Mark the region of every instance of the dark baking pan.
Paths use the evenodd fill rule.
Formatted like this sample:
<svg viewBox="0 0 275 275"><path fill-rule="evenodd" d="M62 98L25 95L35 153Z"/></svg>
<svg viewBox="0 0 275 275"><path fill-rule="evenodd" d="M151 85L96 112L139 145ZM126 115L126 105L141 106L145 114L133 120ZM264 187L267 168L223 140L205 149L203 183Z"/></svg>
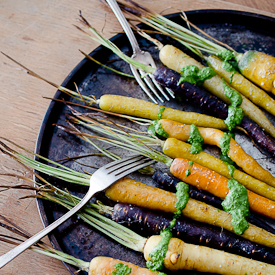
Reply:
<svg viewBox="0 0 275 275"><path fill-rule="evenodd" d="M189 20L217 39L228 44L239 52L251 49L259 50L275 56L275 19L260 15L237 11L221 10L201 10L186 12ZM141 254L123 247L84 223L75 216L53 232L49 237L54 247L81 259L88 261L98 255L112 256L141 266L145 266L145 262ZM84 58L72 71L61 85L74 90L74 83L77 84L82 94L88 95L92 94L99 98L103 93L131 96L148 100L137 84L134 79L128 79L115 74ZM79 139L56 128L53 124L65 124L65 115L69 109L62 103L51 101L41 126L37 141L36 153L54 160L63 159L66 155L71 156L83 155L96 151ZM103 63L125 72L130 73L129 65L119 59L108 50L102 47L98 47L89 54ZM45 227L64 213L65 209L48 202L38 200L38 207ZM122 33L112 38L113 42L127 54L132 54L127 37ZM62 188L66 188L76 195L85 196L86 188L49 179L53 183ZM139 43L142 49L151 52L157 64L160 64L157 51L154 46L143 38L137 37ZM200 111L188 105L171 100L163 105L185 110ZM82 160L83 163L99 166L107 162L106 158L89 157ZM240 137L242 145L249 141L250 153L258 158L264 157L252 144L246 137ZM136 174L133 176L150 185L154 184L150 177L142 177ZM72 161L64 164L81 172L82 166ZM57 90L54 98L75 101ZM163 44L174 43L171 39L157 36ZM183 22L178 14L173 14L168 17L178 22ZM65 265L73 275L76 270L73 266ZM264 166L271 168L273 164L265 159ZM97 197L107 203L111 203L101 194ZM89 172L94 172L93 168L83 167ZM180 274L189 274L187 271ZM84 274L83 271L77 274Z"/></svg>

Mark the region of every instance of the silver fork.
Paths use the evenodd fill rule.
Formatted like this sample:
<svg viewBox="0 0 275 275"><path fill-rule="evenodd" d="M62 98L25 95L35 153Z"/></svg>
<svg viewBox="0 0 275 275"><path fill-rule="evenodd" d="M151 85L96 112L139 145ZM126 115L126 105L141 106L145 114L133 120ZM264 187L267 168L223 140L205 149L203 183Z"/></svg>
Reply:
<svg viewBox="0 0 275 275"><path fill-rule="evenodd" d="M145 52L140 49L137 41L127 21L117 3L116 0L105 0L109 5L120 23L128 38L132 47L133 53L131 58L143 64L153 66L151 67L156 68L154 60L149 52ZM147 75L143 70L137 70L134 66L130 64L130 67L133 74L138 83L143 90L150 98L154 103L158 104L157 102L150 92L151 90L156 97L157 97L159 101L164 102L163 98L159 94L157 90L158 89L166 100L170 100L169 96L165 92L161 86L157 83L152 74ZM170 89L166 88L166 90L172 98L175 98L174 93ZM151 88L149 91L148 87Z"/></svg>
<svg viewBox="0 0 275 275"><path fill-rule="evenodd" d="M89 189L87 193L79 203L72 209L57 220L48 226L38 233L16 247L0 257L0 268L1 268L28 248L37 242L42 238L49 233L54 229L60 225L74 214L80 210L91 198L95 193L99 192L104 190L121 178L133 172L150 165L154 163L155 161L143 156L139 155L125 158L115 161L104 166L99 169L91 176Z"/></svg>

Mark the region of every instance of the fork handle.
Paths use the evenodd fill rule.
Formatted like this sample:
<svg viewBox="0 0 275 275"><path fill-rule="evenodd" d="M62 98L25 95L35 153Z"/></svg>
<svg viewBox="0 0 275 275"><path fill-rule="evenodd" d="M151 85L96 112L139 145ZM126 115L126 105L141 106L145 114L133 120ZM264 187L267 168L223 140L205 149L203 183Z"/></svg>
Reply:
<svg viewBox="0 0 275 275"><path fill-rule="evenodd" d="M13 259L37 242L53 230L60 225L74 214L80 210L89 200L93 194L92 193L92 192L95 194L99 190L95 190L94 193L90 188L89 191L77 205L57 220L48 226L46 227L38 233L8 252L0 257L0 269L3 267Z"/></svg>
<svg viewBox="0 0 275 275"><path fill-rule="evenodd" d="M140 48L132 30L122 12L116 1L117 0L106 0L106 1L109 5L120 23L127 36L129 40L133 50L133 54L135 54L139 52L142 52Z"/></svg>

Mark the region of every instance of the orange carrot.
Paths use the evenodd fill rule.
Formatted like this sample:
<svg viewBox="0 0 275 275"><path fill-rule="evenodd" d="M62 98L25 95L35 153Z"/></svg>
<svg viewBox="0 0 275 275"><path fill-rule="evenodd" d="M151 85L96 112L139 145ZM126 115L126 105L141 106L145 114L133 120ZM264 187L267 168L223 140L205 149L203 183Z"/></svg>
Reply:
<svg viewBox="0 0 275 275"><path fill-rule="evenodd" d="M159 272L150 271L150 270L146 268L142 268L135 265L134 264L122 261L113 258L107 257L103 257L100 256L93 258L91 262L90 261L89 271L88 275L111 275L115 268L114 267L116 264L121 263L128 266L131 270L131 275L158 275Z"/></svg>
<svg viewBox="0 0 275 275"><path fill-rule="evenodd" d="M247 154L237 142L231 137L229 150L228 155L233 161L247 173L252 176L274 187L275 187L275 178L271 174L271 173L261 167L254 158ZM164 130L168 134L170 138L175 138L179 140L186 141L188 140L190 133L190 125L182 124L178 122L166 119L161 119L159 122ZM204 140L205 144L215 145L220 147L220 140L223 136L225 132L215 129L211 128L207 128L197 127Z"/></svg>
<svg viewBox="0 0 275 275"><path fill-rule="evenodd" d="M138 206L156 211L171 213L175 213L177 210L175 206L176 200L177 202L176 194L154 187L142 183L128 178L124 178L119 180L105 191L105 195L111 200L123 203L133 204ZM234 233L234 229L231 221L232 219L230 214L225 212L205 203L190 198L185 208L183 209L182 214L186 217L200 222L209 224L226 229ZM250 223L249 226L241 236L251 241L273 248L275 248L275 235L272 234Z"/></svg>
<svg viewBox="0 0 275 275"><path fill-rule="evenodd" d="M228 179L209 169L205 167L195 163L192 165L190 165L188 159L176 158L170 167L170 172L176 177L185 182L198 188L209 192L223 199L225 198L229 191L227 186L228 182ZM263 197L248 190L247 192L250 208L253 211L266 216L270 218L275 219L275 202ZM189 169L191 172L190 176L186 176L186 172Z"/></svg>

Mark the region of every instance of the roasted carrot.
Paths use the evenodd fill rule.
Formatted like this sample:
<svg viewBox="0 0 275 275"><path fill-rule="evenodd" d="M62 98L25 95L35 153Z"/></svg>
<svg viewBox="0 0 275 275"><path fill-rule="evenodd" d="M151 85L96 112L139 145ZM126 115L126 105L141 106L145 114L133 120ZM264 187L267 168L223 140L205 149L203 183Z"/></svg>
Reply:
<svg viewBox="0 0 275 275"><path fill-rule="evenodd" d="M216 249L223 250L227 252L250 258L271 264L275 264L275 254L273 250L252 242L225 230L221 230L213 226L207 225L182 217L181 217L172 229L173 236L174 236L186 242L194 244L202 245ZM129 204L117 203L112 209L112 219L117 222L126 226L145 236L159 235L162 230L170 226L172 219L172 215L166 215ZM101 206L100 210L104 212L104 206Z"/></svg>
<svg viewBox="0 0 275 275"><path fill-rule="evenodd" d="M159 118L158 116L159 110L162 106L146 101L134 98L115 95L107 95L107 94L100 97L99 103L99 107L103 110L112 112L122 114L140 117L155 120ZM197 113L190 112L186 112L170 108L166 108L162 114L162 118L167 118L184 123L194 124L198 126L207 127L216 127L219 129L228 129L224 122L220 119Z"/></svg>
<svg viewBox="0 0 275 275"><path fill-rule="evenodd" d="M216 56L211 55L205 58L209 66L213 68L218 75L223 78L234 88L249 99L255 104L263 108L273 115L275 115L275 100L271 97L263 90L258 87L251 82L241 74L237 72L232 73L224 69L222 60ZM256 80L255 76L251 76L250 79ZM264 82L260 82L266 85L268 84ZM272 84L272 80L268 85ZM273 87L274 91L275 93L275 87ZM274 68L275 73L275 67L273 64ZM258 85L261 86L259 83L258 81Z"/></svg>
<svg viewBox="0 0 275 275"><path fill-rule="evenodd" d="M213 195L206 191L201 190L195 187L196 186L189 185L189 194L191 198L204 202L213 206L220 209L223 209L222 202L223 200ZM156 181L164 190L172 192L176 192L176 186L181 180L161 170L157 169L154 173L152 177L154 181ZM247 219L250 223L262 228L274 234L275 234L275 229L267 222L271 222L271 220L267 219L268 218L262 216L255 213L250 213L250 215Z"/></svg>
<svg viewBox="0 0 275 275"><path fill-rule="evenodd" d="M115 265L118 264L122 264L129 267L131 269L130 272L131 275L158 275L158 272L152 271L146 268L143 268L128 262L122 261L113 258L107 257L99 256L94 258L93 258L90 263L89 270L89 275L110 275L114 274L112 273L115 269Z"/></svg>
<svg viewBox="0 0 275 275"><path fill-rule="evenodd" d="M177 48L171 45L166 45L160 50L159 55L160 59L164 65L173 70L180 72L182 68L188 65L194 65L201 69L203 66L201 63L190 57L183 52ZM245 114L262 127L269 133L275 138L275 128L272 123L268 120L261 110L255 106L252 102L247 99L246 97L242 96L243 101L240 107L242 108ZM229 98L225 94L222 79L217 75L213 77L204 81L203 86L205 88L213 94L218 97L226 103L230 104Z"/></svg>
<svg viewBox="0 0 275 275"><path fill-rule="evenodd" d="M258 274L273 275L275 272L275 266L244 258L243 257L201 246L188 244L176 238L172 238L169 243L168 250L164 260L164 264L166 268L173 271L182 270L194 270L198 271L230 275L253 275ZM148 260L150 256L149 255L152 250L161 241L161 236L153 236L148 239L144 248L144 255L146 260Z"/></svg>
<svg viewBox="0 0 275 275"><path fill-rule="evenodd" d="M248 174L274 187L275 187L275 178L271 174L271 173L261 167L254 158L247 154L237 142L232 138L230 140L228 155L232 160ZM170 120L165 119L161 119L159 122L163 129L169 136L169 137L179 139L177 140L187 141L190 135L190 125L186 125ZM199 127L198 129L204 140L204 144L215 145L221 148L220 141L223 136L224 136L224 132L216 129L210 128L205 128Z"/></svg>
<svg viewBox="0 0 275 275"><path fill-rule="evenodd" d="M191 161L193 161L214 171L222 175L227 178L231 178L227 165L221 160L203 151L197 154L192 154L190 150L190 145L184 142L174 138L168 138L165 142L163 146L163 152L170 157L174 159L177 158L185 158ZM248 189L260 195L275 201L275 189L269 185L261 181L256 179L245 173L237 169L235 169L233 173L233 178L243 185Z"/></svg>
<svg viewBox="0 0 275 275"><path fill-rule="evenodd" d="M229 64L230 70L235 69L233 70L239 69L243 75L264 89L268 92L275 93L275 57L266 54L258 51L250 50L244 53L239 53L226 44L216 40L213 38L211 40L201 36L191 30L190 26L191 26L208 37L210 36L193 24L184 17L181 18L188 23L188 28L184 27L184 26L147 9L131 1L131 5L122 4L124 9L134 15L137 20L150 26L150 28L154 28L162 34L170 36L190 49L201 58L204 58L201 51L219 56L223 60Z"/></svg>
<svg viewBox="0 0 275 275"><path fill-rule="evenodd" d="M246 52L242 57L238 64L238 66L242 74L260 87L268 92L275 94L275 57L266 54L258 51L251 51Z"/></svg>
<svg viewBox="0 0 275 275"><path fill-rule="evenodd" d="M197 187L223 199L225 198L229 191L227 186L228 182L228 179L213 171L207 168L195 163L190 167L189 160L184 159L180 158L175 158L170 168L170 172L176 177L186 182L187 183ZM275 219L275 202L263 197L248 190L247 189L247 194L249 202L250 208L253 211L273 219ZM190 176L186 176L186 171L188 168L191 172Z"/></svg>
<svg viewBox="0 0 275 275"><path fill-rule="evenodd" d="M131 179L125 178L118 181L113 185L107 189L105 193L107 197L114 201L132 204L142 207L157 211L160 211L168 213L173 213L177 210L175 206L176 200L176 194L143 184ZM191 219L223 228L234 233L234 230L231 221L231 215L221 210L201 202L191 199L188 202L182 213L183 215ZM275 235L272 234L260 228L250 224L248 229L242 234L242 237L254 242L270 247L275 248Z"/></svg>

